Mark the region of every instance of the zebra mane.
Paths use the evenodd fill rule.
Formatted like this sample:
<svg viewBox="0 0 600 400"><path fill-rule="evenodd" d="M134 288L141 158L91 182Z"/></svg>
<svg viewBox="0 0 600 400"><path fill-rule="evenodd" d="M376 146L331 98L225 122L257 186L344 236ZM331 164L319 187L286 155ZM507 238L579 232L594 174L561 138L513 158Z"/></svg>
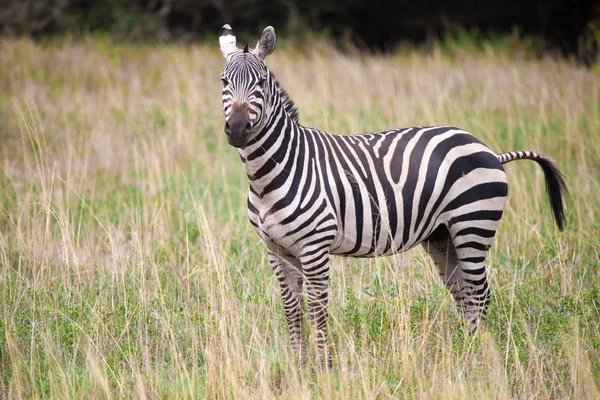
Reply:
<svg viewBox="0 0 600 400"><path fill-rule="evenodd" d="M280 96L282 104L289 117L297 123L299 124L299 112L295 104L287 92L283 88L274 75L273 76L273 80Z"/></svg>

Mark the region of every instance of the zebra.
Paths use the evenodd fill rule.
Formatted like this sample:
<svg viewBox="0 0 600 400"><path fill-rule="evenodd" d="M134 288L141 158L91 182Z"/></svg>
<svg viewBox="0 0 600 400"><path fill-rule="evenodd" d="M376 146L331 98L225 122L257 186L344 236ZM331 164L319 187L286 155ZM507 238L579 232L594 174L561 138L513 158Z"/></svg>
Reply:
<svg viewBox="0 0 600 400"><path fill-rule="evenodd" d="M502 216L508 191L506 176L502 165L515 160L527 159L537 162L542 167L555 221L561 231L565 223L563 196L567 189L563 176L550 157L530 151L521 151L497 154L468 132L451 126L421 126L355 135L337 135L300 125L296 105L266 65L266 57L274 51L276 44L275 30L270 26L264 29L255 48L237 49L235 33L229 25L224 25L219 32L219 42L226 64L221 76L225 134L229 144L237 148L249 182L248 207L249 220L267 248L269 261L279 283L293 351L304 364L307 360L303 315L304 290L306 291L307 313L315 332L317 361L320 366L331 367L331 356L326 337L330 267L330 256L365 257L386 256L411 249L420 243L432 258L442 280L474 333L486 316L490 295L484 262Z"/></svg>

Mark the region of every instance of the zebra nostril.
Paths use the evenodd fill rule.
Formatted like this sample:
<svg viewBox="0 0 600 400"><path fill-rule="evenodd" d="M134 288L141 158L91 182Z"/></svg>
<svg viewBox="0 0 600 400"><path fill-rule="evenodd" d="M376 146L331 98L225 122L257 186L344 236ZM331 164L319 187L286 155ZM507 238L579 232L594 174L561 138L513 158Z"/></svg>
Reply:
<svg viewBox="0 0 600 400"><path fill-rule="evenodd" d="M251 123L249 122L247 122L246 127L246 131L249 131L251 128Z"/></svg>

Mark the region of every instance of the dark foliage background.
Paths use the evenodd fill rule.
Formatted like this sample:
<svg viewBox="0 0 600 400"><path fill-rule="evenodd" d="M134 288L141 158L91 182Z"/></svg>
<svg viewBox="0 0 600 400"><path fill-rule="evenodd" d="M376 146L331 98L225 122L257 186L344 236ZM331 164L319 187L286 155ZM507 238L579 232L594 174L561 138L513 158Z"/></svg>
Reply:
<svg viewBox="0 0 600 400"><path fill-rule="evenodd" d="M382 49L390 48L399 41L421 42L430 38L436 38L453 27L457 26L482 32L507 33L518 29L520 34L539 36L550 47L568 53L584 56L590 52L590 46L596 52L600 29L600 2L589 0L514 0L494 1L458 0L451 1L433 0L410 1L398 0L392 2L377 0L326 1L322 0L130 0L0 0L0 32L6 35L29 35L37 37L50 34L73 32L105 31L117 36L158 40L200 40L208 33L214 35L224 23L230 23L237 32L257 34L265 25L274 25L279 32L298 33L305 31L327 31L335 38L349 39L362 47Z"/></svg>

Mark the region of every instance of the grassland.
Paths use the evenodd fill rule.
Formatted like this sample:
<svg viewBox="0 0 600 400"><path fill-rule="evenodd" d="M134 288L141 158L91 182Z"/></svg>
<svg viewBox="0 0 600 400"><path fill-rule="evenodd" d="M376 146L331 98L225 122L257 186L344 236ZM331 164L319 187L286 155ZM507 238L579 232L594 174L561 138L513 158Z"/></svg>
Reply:
<svg viewBox="0 0 600 400"><path fill-rule="evenodd" d="M277 287L263 247L246 218L247 182L236 151L228 146L223 134L219 74L224 64L216 43L194 47L117 44L103 38L67 39L44 43L21 39L0 40L0 398L444 398L600 398L600 74L558 58L537 59L518 49L483 45L476 49L447 44L424 50L404 50L388 55L341 54L333 45L316 43L300 48L283 39L268 63L300 108L302 123L334 132L353 133L413 125L452 124L471 131L497 152L521 149L537 150L553 156L566 176L571 194L567 201L568 227L562 234L555 228L543 185L542 171L531 161L508 164L509 203L488 262L493 293L487 327L472 338L425 253L419 249L395 257L373 260L333 259L330 335L334 350L334 370L316 375L311 365L299 370L289 350L287 329Z"/></svg>

